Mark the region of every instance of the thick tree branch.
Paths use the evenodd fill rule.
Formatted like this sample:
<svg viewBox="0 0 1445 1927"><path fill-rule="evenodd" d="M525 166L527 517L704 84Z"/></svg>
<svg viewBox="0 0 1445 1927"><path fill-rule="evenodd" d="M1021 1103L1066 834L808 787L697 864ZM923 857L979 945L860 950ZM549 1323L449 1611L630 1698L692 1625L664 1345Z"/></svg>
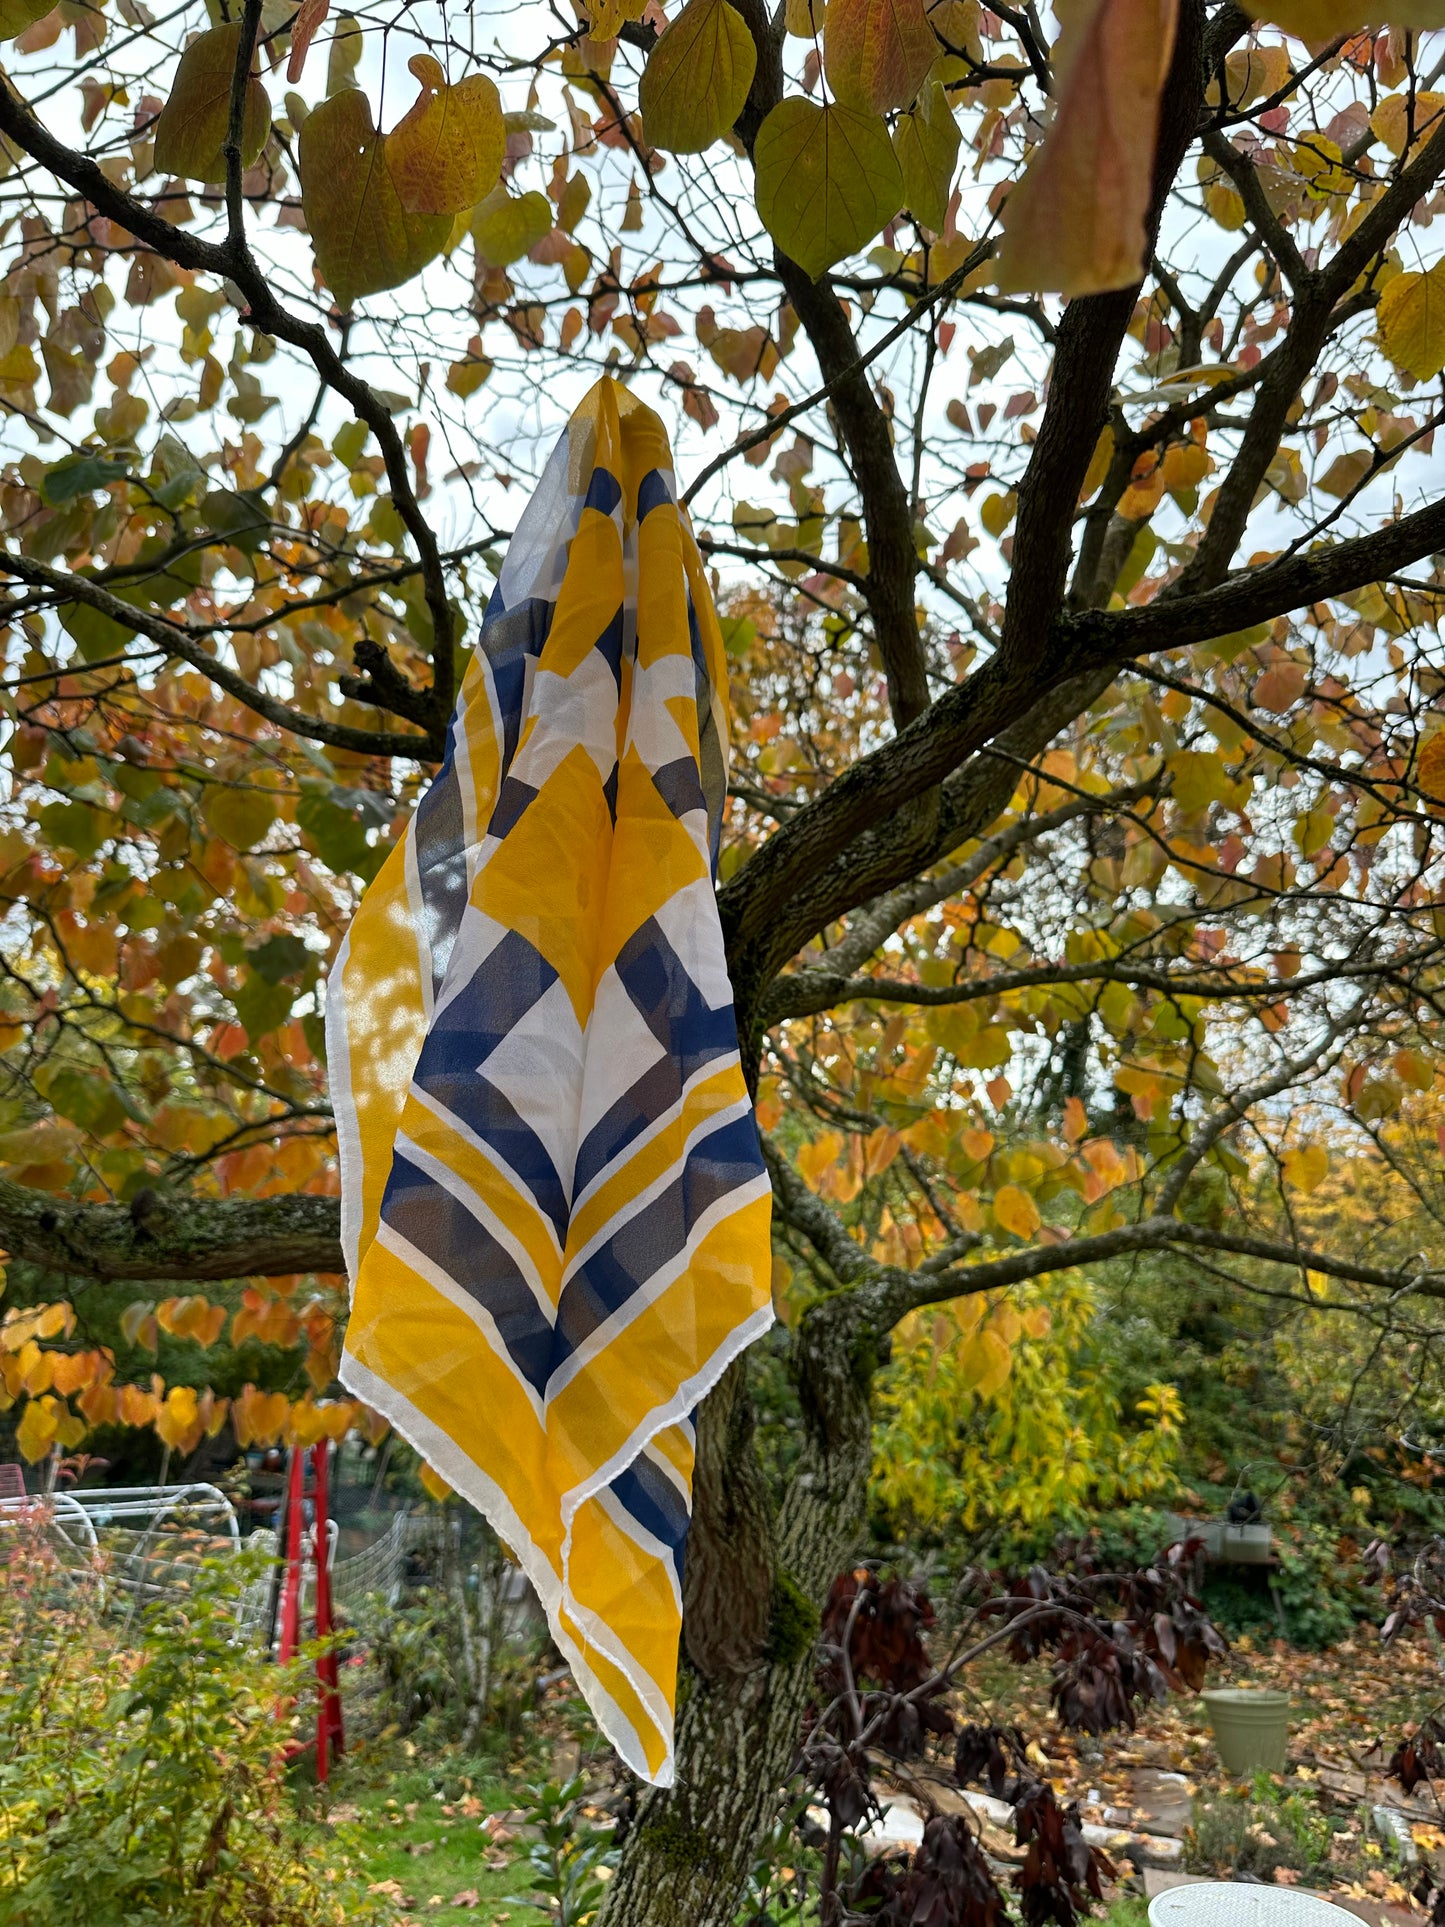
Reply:
<svg viewBox="0 0 1445 1927"><path fill-rule="evenodd" d="M99 1280L217 1280L310 1272L343 1273L338 1199L299 1193L251 1199L168 1198L153 1192L142 1192L131 1205L72 1203L0 1177L0 1244L11 1259L26 1260L59 1273Z"/></svg>

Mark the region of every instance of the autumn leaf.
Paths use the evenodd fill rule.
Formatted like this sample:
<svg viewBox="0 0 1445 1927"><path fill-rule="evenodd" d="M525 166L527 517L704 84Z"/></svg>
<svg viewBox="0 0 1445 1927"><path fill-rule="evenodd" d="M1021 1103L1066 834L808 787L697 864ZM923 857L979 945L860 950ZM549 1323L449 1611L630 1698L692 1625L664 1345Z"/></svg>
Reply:
<svg viewBox="0 0 1445 1927"><path fill-rule="evenodd" d="M1022 1240L1031 1239L1040 1229L1041 1221L1037 1208L1032 1198L1017 1186L1010 1184L1002 1187L994 1194L993 1211L996 1222L1005 1230Z"/></svg>
<svg viewBox="0 0 1445 1927"><path fill-rule="evenodd" d="M1381 347L1394 364L1420 380L1432 380L1445 366L1445 261L1438 261L1425 272L1405 272L1397 275L1383 288L1377 312L1377 326Z"/></svg>
<svg viewBox="0 0 1445 1927"><path fill-rule="evenodd" d="M834 102L822 107L792 96L775 107L764 120L755 145L757 208L774 241L814 279L836 262L865 245L903 206L903 177L883 120Z"/></svg>
<svg viewBox="0 0 1445 1927"><path fill-rule="evenodd" d="M472 234L479 256L486 264L496 267L507 267L523 256L553 228L553 210L546 196L535 189L516 197L504 187L497 187L478 204L472 220Z"/></svg>
<svg viewBox="0 0 1445 1927"><path fill-rule="evenodd" d="M323 101L306 119L299 138L299 165L303 203L319 270L344 311L358 298L403 284L439 252L451 233L451 216L407 214L387 164L386 141L374 126L368 97L359 89L347 88Z"/></svg>
<svg viewBox="0 0 1445 1927"><path fill-rule="evenodd" d="M155 125L154 165L160 172L208 182L224 180L226 169L223 147L228 131L231 89L240 45L240 24L217 26L199 35L182 53L170 94ZM270 128L270 101L259 79L252 73L246 85L240 160L247 167L260 155Z"/></svg>
<svg viewBox="0 0 1445 1927"><path fill-rule="evenodd" d="M301 79L311 42L328 16L331 0L303 0L292 28L291 46L287 69L287 80L293 86Z"/></svg>
<svg viewBox="0 0 1445 1927"><path fill-rule="evenodd" d="M986 1327L964 1342L959 1351L959 1367L965 1383L979 1396L986 1399L994 1396L1006 1382L1012 1370L1012 1357L1009 1346L997 1331Z"/></svg>
<svg viewBox="0 0 1445 1927"><path fill-rule="evenodd" d="M824 39L824 64L828 82L839 102L863 112L884 113L913 101L940 49L921 0L830 0Z"/></svg>
<svg viewBox="0 0 1445 1927"><path fill-rule="evenodd" d="M1445 25L1445 9L1440 0L1358 0L1245 0L1245 10L1257 19L1268 21L1312 46L1319 46L1369 25L1387 24L1405 28L1430 29Z"/></svg>
<svg viewBox="0 0 1445 1927"><path fill-rule="evenodd" d="M678 153L702 151L730 130L745 104L756 67L756 46L744 19L727 0L691 0L667 27L650 54L639 84L638 101L648 144Z"/></svg>
<svg viewBox="0 0 1445 1927"><path fill-rule="evenodd" d="M1445 94L1422 91L1409 95L1396 93L1381 100L1370 116L1370 128L1395 157L1403 156L1409 146L1417 145L1439 131L1442 113L1445 113Z"/></svg>
<svg viewBox="0 0 1445 1927"><path fill-rule="evenodd" d="M921 225L938 233L946 226L948 201L962 135L941 83L934 79L926 86L913 109L898 120L893 138L903 177L906 206Z"/></svg>
<svg viewBox="0 0 1445 1927"><path fill-rule="evenodd" d="M418 99L386 139L385 160L402 206L409 215L457 214L473 208L496 182L505 153L506 140L499 93L491 79L481 74L469 75L455 86L448 86L442 66L431 54L416 54L407 65L421 87Z"/></svg>
<svg viewBox="0 0 1445 1927"><path fill-rule="evenodd" d="M1419 754L1416 767L1416 780L1419 787L1424 793L1438 800L1445 801L1445 731L1439 731L1425 743Z"/></svg>
<svg viewBox="0 0 1445 1927"><path fill-rule="evenodd" d="M1056 113L1042 144L1005 205L997 284L1004 292L1055 291L1071 297L1131 286L1142 278L1160 95L1172 52L1178 0L1070 0L1054 57Z"/></svg>
<svg viewBox="0 0 1445 1927"><path fill-rule="evenodd" d="M1286 1151L1281 1161L1285 1180L1294 1188L1306 1194L1314 1191L1329 1173L1329 1154L1323 1145L1314 1144Z"/></svg>
<svg viewBox="0 0 1445 1927"><path fill-rule="evenodd" d="M256 787L209 785L203 795L200 808L202 818L208 828L238 851L250 850L263 840L277 814L276 800L270 792Z"/></svg>

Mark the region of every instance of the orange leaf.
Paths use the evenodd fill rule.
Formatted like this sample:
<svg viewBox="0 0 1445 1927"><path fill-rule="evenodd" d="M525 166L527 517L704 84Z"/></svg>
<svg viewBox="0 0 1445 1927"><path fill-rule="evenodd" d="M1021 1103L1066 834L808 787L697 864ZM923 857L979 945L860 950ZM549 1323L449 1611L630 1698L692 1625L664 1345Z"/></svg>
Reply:
<svg viewBox="0 0 1445 1927"><path fill-rule="evenodd" d="M1445 800L1445 730L1431 737L1420 752L1417 764L1416 779L1419 787L1424 793L1440 800Z"/></svg>
<svg viewBox="0 0 1445 1927"><path fill-rule="evenodd" d="M292 27L292 39L287 71L288 83L293 86L300 80L311 42L329 13L330 0L304 0Z"/></svg>
<svg viewBox="0 0 1445 1927"><path fill-rule="evenodd" d="M1081 0L1069 9L1054 57L1057 112L1043 143L1005 204L997 283L1001 291L1056 291L1073 296L1132 286L1143 278L1146 235L1144 225L1150 193L1161 91L1172 53L1179 0Z"/></svg>

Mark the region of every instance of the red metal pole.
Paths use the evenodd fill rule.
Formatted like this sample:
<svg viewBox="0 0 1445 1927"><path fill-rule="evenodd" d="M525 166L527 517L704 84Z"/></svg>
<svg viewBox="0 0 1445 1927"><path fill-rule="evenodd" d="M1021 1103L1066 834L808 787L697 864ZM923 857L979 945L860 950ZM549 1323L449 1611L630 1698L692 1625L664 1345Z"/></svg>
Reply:
<svg viewBox="0 0 1445 1927"><path fill-rule="evenodd" d="M300 1641L300 1601L302 1581L302 1541L304 1478L304 1454L300 1448L291 1448L287 1493L285 1566L282 1589L278 1659L283 1664L295 1657Z"/></svg>
<svg viewBox="0 0 1445 1927"><path fill-rule="evenodd" d="M334 1631L329 1556L328 1454L330 1440L323 1438L312 1447L314 1494L314 1538L316 1573L316 1635L319 1640L327 1640ZM344 1742L337 1655L333 1647L318 1655L317 1670L319 1693L317 1736L317 1779L323 1782L328 1778L331 1755L343 1752Z"/></svg>

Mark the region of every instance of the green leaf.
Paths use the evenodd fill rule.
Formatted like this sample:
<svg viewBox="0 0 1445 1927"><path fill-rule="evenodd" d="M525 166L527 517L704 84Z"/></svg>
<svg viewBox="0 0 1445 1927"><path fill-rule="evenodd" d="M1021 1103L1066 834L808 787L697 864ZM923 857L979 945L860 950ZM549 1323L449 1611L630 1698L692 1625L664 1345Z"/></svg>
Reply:
<svg viewBox="0 0 1445 1927"><path fill-rule="evenodd" d="M203 524L247 555L254 555L264 544L271 528L271 518L260 491L233 491L225 488L208 491L198 506Z"/></svg>
<svg viewBox="0 0 1445 1927"><path fill-rule="evenodd" d="M54 1073L47 1079L44 1095L56 1114L97 1136L106 1136L120 1129L126 1122L128 1112L115 1090L99 1071L67 1067Z"/></svg>
<svg viewBox="0 0 1445 1927"><path fill-rule="evenodd" d="M339 805L323 792L309 788L303 792L296 809L296 823L313 843L322 860L334 873L369 875L382 853L373 850L367 840L365 828L358 814Z"/></svg>
<svg viewBox="0 0 1445 1927"><path fill-rule="evenodd" d="M316 955L299 936L278 933L245 954L251 969L272 985L278 985L287 978L300 975L316 962Z"/></svg>
<svg viewBox="0 0 1445 1927"><path fill-rule="evenodd" d="M264 977L253 971L248 974L240 986L228 993L252 1045L287 1021L297 994L290 986L269 983Z"/></svg>
<svg viewBox="0 0 1445 1927"><path fill-rule="evenodd" d="M941 49L920 0L830 0L824 33L824 62L828 82L838 100L861 111L884 112L907 105L914 99Z"/></svg>
<svg viewBox="0 0 1445 1927"><path fill-rule="evenodd" d="M42 499L50 507L60 507L82 494L92 493L125 476L128 472L127 463L92 455L79 455L66 458L46 471L40 487Z"/></svg>
<svg viewBox="0 0 1445 1927"><path fill-rule="evenodd" d="M310 114L300 133L298 151L302 199L319 270L344 311L360 297L406 283L439 252L451 233L452 216L407 214L387 164L385 140L373 124L369 100L363 91L351 87L329 97Z"/></svg>
<svg viewBox="0 0 1445 1927"><path fill-rule="evenodd" d="M639 102L648 144L676 152L701 152L729 131L747 99L756 67L756 46L744 19L727 0L691 0L663 33L648 59L639 86Z"/></svg>
<svg viewBox="0 0 1445 1927"><path fill-rule="evenodd" d="M154 165L162 173L209 182L225 180L224 147L229 121L231 87L240 45L240 23L218 26L199 35L183 52L169 97L156 122ZM261 154L270 126L270 101L254 72L247 80L240 155L247 167Z"/></svg>
<svg viewBox="0 0 1445 1927"><path fill-rule="evenodd" d="M88 662L100 662L121 654L136 631L89 604L74 601L61 604L58 610L61 626L76 644L82 658Z"/></svg>
<svg viewBox="0 0 1445 1927"><path fill-rule="evenodd" d="M11 39L21 34L52 10L53 0L0 0L0 41Z"/></svg>
<svg viewBox="0 0 1445 1927"><path fill-rule="evenodd" d="M36 819L48 843L56 848L69 850L84 863L94 856L114 828L114 821L107 812L80 801L47 803L39 812Z"/></svg>
<svg viewBox="0 0 1445 1927"><path fill-rule="evenodd" d="M535 189L515 198L504 187L497 187L477 206L472 225L473 238L479 254L486 264L495 267L505 267L523 256L550 231L553 225L552 206L545 195Z"/></svg>
<svg viewBox="0 0 1445 1927"><path fill-rule="evenodd" d="M440 63L430 54L417 54L407 64L422 89L415 104L386 138L386 161L402 205L408 213L427 215L454 214L470 210L497 181L505 154L506 138L498 89L486 75L474 74L449 87Z"/></svg>
<svg viewBox="0 0 1445 1927"><path fill-rule="evenodd" d="M961 138L960 129L949 107L944 88L936 79L927 85L913 110L901 117L894 131L894 144L902 170L906 206L921 225L937 233L943 230Z"/></svg>
<svg viewBox="0 0 1445 1927"><path fill-rule="evenodd" d="M208 829L239 851L249 850L262 841L277 815L276 801L271 792L257 788L246 787L228 788L210 784L205 790L200 807L201 817Z"/></svg>
<svg viewBox="0 0 1445 1927"><path fill-rule="evenodd" d="M903 176L883 119L835 103L823 106L792 96L775 107L764 120L755 144L756 196L759 214L778 245L815 279L828 267L864 246L900 211L904 197Z"/></svg>

